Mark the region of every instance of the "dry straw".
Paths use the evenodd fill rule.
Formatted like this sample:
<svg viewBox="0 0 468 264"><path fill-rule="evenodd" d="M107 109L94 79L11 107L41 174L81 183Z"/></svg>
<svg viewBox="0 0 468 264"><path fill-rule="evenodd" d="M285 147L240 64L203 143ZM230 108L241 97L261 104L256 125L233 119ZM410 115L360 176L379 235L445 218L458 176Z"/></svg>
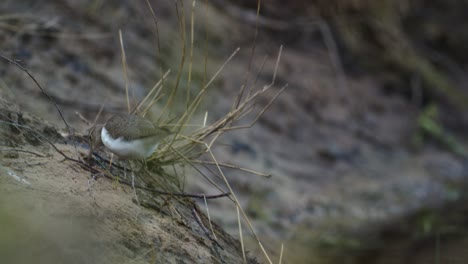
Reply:
<svg viewBox="0 0 468 264"><path fill-rule="evenodd" d="M239 48L235 49L211 77L199 90L194 96L190 96L193 92L193 84L192 71L193 67L195 14L196 1L192 2L190 14L190 37L186 36L186 23L183 1L176 1L176 9L178 17L178 24L181 47L181 57L175 77L174 84L170 86L170 68L165 73L144 98L134 107L132 112L144 116L148 114L156 104L160 107L159 116L155 119L158 126L167 128L172 131L172 135L166 139L163 145L146 161L149 168L158 168L158 174L171 175L160 168L173 167L173 172L177 171L176 167L182 165L191 167L223 193L227 189L230 194L229 198L233 203L238 216L239 232L244 262L246 262L244 238L242 230L242 222L246 223L249 230L256 240L268 263L272 263L271 257L267 253L250 220L241 206L237 197L223 171L223 167L232 168L269 178L269 174L261 173L234 165L220 163L211 150L216 144L218 139L223 133L234 130L248 128L254 125L286 87L286 85L278 89L274 89L277 72L282 52L282 45L277 56L273 77L269 84L259 87L247 86L254 56L257 34L257 28L255 32L255 38L251 53L248 69L245 75L244 83L239 89L238 95L232 103L231 110L221 118L211 123L207 124L206 112L203 123L197 125L192 122L195 116L200 115L200 105L209 88L227 65L239 51ZM199 165L208 165L215 166L217 175L222 179L224 186L220 186L201 171ZM273 89L274 94L268 103L256 113L253 113L258 99ZM184 94L184 111L174 117L173 111L175 107L176 97L180 94ZM157 18L150 3L147 1L150 10L154 21L155 32L159 32ZM122 34L121 33L122 61L125 75L128 71L125 59L125 52L123 46ZM246 125L238 125L240 120L249 115L254 115L253 121ZM180 93L181 79L185 76L187 80L185 90ZM128 77L125 76L127 104L130 104L128 85ZM176 177L167 183L180 185ZM209 162L200 160L202 155L209 158ZM188 52L187 60L187 39L189 39ZM156 36L158 43L159 50L159 36ZM205 76L207 75L205 64ZM255 80L254 85L258 85ZM259 13L259 4L257 14Z"/></svg>

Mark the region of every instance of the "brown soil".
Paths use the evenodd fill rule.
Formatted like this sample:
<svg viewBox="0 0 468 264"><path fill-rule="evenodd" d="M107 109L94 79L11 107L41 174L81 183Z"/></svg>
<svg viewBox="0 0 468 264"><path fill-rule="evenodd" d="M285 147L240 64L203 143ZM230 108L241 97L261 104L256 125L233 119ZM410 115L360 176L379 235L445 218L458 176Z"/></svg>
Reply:
<svg viewBox="0 0 468 264"><path fill-rule="evenodd" d="M67 143L49 123L31 116L12 111L2 99L0 103L2 128L1 135L4 142L1 154L0 172L2 176L0 183L1 194L0 221L5 228L0 243L1 247L0 254L3 263L102 263L236 263L242 262L239 242L226 233L214 223L214 228L217 239L215 244L203 229L209 226L206 217L194 202L186 198L154 195L148 192L138 190L137 202L132 187L122 184L117 177L113 180L91 171L78 161L69 160L64 157L82 158L86 155L87 149ZM203 222L199 224L193 212L197 214Z"/></svg>
<svg viewBox="0 0 468 264"><path fill-rule="evenodd" d="M333 52L324 46L324 37L317 29L278 31L261 25L248 82L261 87L271 81L279 46L285 42L276 81L278 88L288 82L289 87L252 128L234 132L222 137L214 152L220 161L272 174L271 179L227 168L226 173L267 249L277 260L281 243L285 246L284 258L287 263L335 262L336 248L344 249L345 259L351 262L355 253L363 254L387 247L384 236L376 240L379 228L426 208L437 208L460 198L467 173L466 161L444 145L429 141L419 147L413 142L414 136L420 134L418 119L420 112L418 103L387 87L388 78L366 73L342 76L330 59ZM10 252L16 263L26 262L44 252L44 263L59 259L84 263L92 260L96 263L160 262L165 263L217 263L221 258L227 263L242 263L238 242L218 228L222 249L217 249L193 220L193 201L162 197L154 198L142 192L143 206L135 203L132 188L102 177L93 179L91 173L70 161L66 161L46 142L41 142L23 130L19 132L3 122L0 142L8 151L2 150L0 164L3 215L0 211L0 221L12 225L10 237L20 238ZM154 6L158 18L160 39L159 48L154 39L154 23L144 1L117 2L53 0L45 4L23 1L0 6L8 14L24 13L34 9L34 15L4 21L9 27L0 27L1 52L19 61L28 68L62 109L71 127L81 135L88 126L74 112L92 120L105 101L103 120L112 113L126 111L118 29L123 32L129 68L129 77L136 99L142 98L169 67L175 77L181 55L174 4L163 1ZM197 2L193 80L194 89L200 89L204 78L203 53L208 50L208 79L236 47L241 46L240 52L215 82L201 112L208 111L209 122L227 113L245 78L249 64L255 29L251 23L245 23L227 10ZM7 100L1 108L28 113L27 125L51 138L60 150L76 159L87 149L67 144L59 133L64 126L55 108L26 75L12 64L5 63L0 72L0 95ZM210 217L231 235L238 235L236 210L228 199L209 201ZM189 172L185 182L187 192L213 193L215 189L200 177ZM31 237L45 247L26 255L22 249ZM248 249L261 260L261 255L253 238L244 230ZM258 107L266 105L274 91L259 99ZM361 68L350 66L345 71L360 72ZM185 2L185 13L189 18L190 6ZM36 119L32 114L44 118L48 123ZM2 177L13 173L21 178ZM369 249L369 243L378 245ZM58 255L49 255L52 249Z"/></svg>

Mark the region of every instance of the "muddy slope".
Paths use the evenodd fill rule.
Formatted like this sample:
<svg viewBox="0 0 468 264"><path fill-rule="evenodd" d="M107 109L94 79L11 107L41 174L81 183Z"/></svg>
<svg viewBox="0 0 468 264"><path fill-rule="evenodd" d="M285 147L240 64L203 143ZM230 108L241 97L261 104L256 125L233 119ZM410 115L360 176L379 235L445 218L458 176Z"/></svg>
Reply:
<svg viewBox="0 0 468 264"><path fill-rule="evenodd" d="M2 263L97 263L242 263L242 255L239 242L226 233L218 225L213 224L216 240L208 230L209 222L198 206L191 199L157 195L148 191L138 190L138 200L136 200L132 187L122 183L117 175L114 179L104 177L102 173L90 169L80 163L88 149L75 142L75 146L60 135L56 127L45 121L24 112L15 111L11 104L1 100L0 105L0 133L1 137L0 182L1 195L0 212L0 221L3 235L0 241L0 258ZM257 263L254 259L248 263ZM141 176L135 171L137 178Z"/></svg>
<svg viewBox="0 0 468 264"><path fill-rule="evenodd" d="M276 78L278 86L289 83L289 87L252 128L226 135L215 150L219 161L273 174L269 179L226 168L226 173L242 202L268 251L278 255L281 242L285 244L285 259L293 263L305 263L325 261L339 249L346 249L345 260L352 262L353 252L364 252L383 223L396 223L421 210L442 207L447 203L460 199L468 173L466 160L455 148L450 136L456 135L456 145L466 149L466 132L457 120L466 120L466 112L457 111L454 119L444 104L436 107L451 126L443 127L442 137L437 137L425 125L442 125L436 114L426 114L420 104L427 107L427 99L438 98L429 73L424 71L428 59L419 53L411 69L393 69L410 57L400 49L393 54L385 52L393 47L378 28L370 28L371 32L381 32L371 46L381 48L376 50L360 44L368 35L353 30L360 30L359 9L366 10L366 1L348 1L349 5L335 8L351 16L351 22L331 19L329 26L346 24L349 36L337 34L337 44L356 43L357 47L347 46L352 53L342 57L344 70L337 69L333 59L336 53L327 46L327 35L315 24L286 30L260 24L253 63L249 68L255 24L233 14L232 10L209 4L205 6L199 0L195 13L199 27L195 27L194 89L200 88L205 78L203 54L208 53L207 75L211 76L235 48L241 46L241 51L217 79L202 109L208 111L208 122L225 114L246 79L246 71L250 68L248 83L259 87L271 81L280 44L285 44ZM8 13L29 15L6 20L6 24L15 27L1 27L0 42L3 51L30 69L63 110L66 118L75 130L82 132L86 127L75 111L92 120L105 101L103 120L112 113L126 111L124 96L125 81L122 75L118 30L122 28L129 65L129 76L137 98L141 98L168 68L176 73L182 55L175 7L172 1L159 1L153 7L158 18L160 39L159 46L154 40L154 21L144 1L129 1L115 2L54 0L43 4L35 4L31 1L5 1L0 8ZM2 92L23 111L33 113L63 129L63 124L53 106L24 74L10 64L4 64L0 71ZM209 201L211 217L235 237L238 233L236 212L229 201ZM86 199L104 193L118 185L101 178L88 184L88 176L76 176L78 188ZM213 188L200 177L186 177L187 191L211 193ZM12 165L20 157L47 164L41 157L22 152L1 159ZM389 67L376 72L373 65L365 67L368 58L378 58L378 54L399 55L388 63L388 59L376 60L378 65ZM131 189L124 188L127 192L122 201L135 211L150 209L133 207ZM395 26L396 4L388 8L389 31ZM43 169L69 168L70 162L53 162L54 166ZM265 106L272 95L268 94L259 100L258 107ZM251 237L247 248L256 250L256 244ZM146 241L141 247L147 249L155 241ZM184 5L185 15L190 16L190 6ZM326 9L321 16L334 19ZM62 158L51 150L55 161ZM449 86L465 82L463 77ZM103 206L112 201L99 200ZM431 65L429 72L440 69ZM307 10L296 3L297 10ZM61 182L48 177L50 183ZM363 37L353 42L352 36ZM445 30L435 29L443 35ZM379 10L378 5L368 5ZM265 12L275 12L267 7ZM76 153L73 148L66 153ZM380 242L385 247L387 240Z"/></svg>

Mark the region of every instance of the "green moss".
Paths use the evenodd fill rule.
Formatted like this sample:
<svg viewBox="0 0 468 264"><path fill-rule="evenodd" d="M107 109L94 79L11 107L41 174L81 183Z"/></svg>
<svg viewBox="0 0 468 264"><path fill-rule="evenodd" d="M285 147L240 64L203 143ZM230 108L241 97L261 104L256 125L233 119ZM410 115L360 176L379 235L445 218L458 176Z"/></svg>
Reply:
<svg viewBox="0 0 468 264"><path fill-rule="evenodd" d="M418 123L419 131L415 137L415 143L419 145L423 144L424 138L427 137L431 138L435 140L450 151L455 154L464 157L468 156L466 150L462 144L456 139L456 137L445 129L444 128L438 119L439 119L438 107L434 104L430 104L422 111L418 119Z"/></svg>
<svg viewBox="0 0 468 264"><path fill-rule="evenodd" d="M268 192L265 191L261 192L262 191L254 193L254 194L250 199L248 204L247 205L246 212L253 217L260 220L264 221L268 221L271 217L269 217L266 211L269 210L269 208L266 208L267 210L265 210L264 206L266 197L268 193Z"/></svg>

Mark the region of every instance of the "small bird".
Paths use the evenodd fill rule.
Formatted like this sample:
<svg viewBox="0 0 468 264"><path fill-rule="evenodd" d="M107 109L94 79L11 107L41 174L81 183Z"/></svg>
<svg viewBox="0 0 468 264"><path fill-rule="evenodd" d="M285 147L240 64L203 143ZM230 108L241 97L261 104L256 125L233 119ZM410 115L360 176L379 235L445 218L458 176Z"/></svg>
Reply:
<svg viewBox="0 0 468 264"><path fill-rule="evenodd" d="M129 160L134 160L136 159L145 160L152 155L157 148L162 139L169 135L169 131L159 127L149 120L140 116L132 114L116 114L107 120L104 125L97 125L92 128L90 132L90 151L88 159L89 161L94 149L104 146L110 151L115 154L121 159L125 160L132 166ZM135 185L135 176L132 168L131 170L132 180L131 182L136 200L139 203ZM124 176L126 179L126 162L124 162Z"/></svg>
<svg viewBox="0 0 468 264"><path fill-rule="evenodd" d="M143 160L151 156L157 148L162 139L171 133L167 130L159 127L146 118L133 114L116 114L107 120L107 122L103 125L97 125L92 128L90 132L90 152L89 156L91 156L94 149L104 146L110 151L115 154L120 158L126 160L139 159Z"/></svg>

